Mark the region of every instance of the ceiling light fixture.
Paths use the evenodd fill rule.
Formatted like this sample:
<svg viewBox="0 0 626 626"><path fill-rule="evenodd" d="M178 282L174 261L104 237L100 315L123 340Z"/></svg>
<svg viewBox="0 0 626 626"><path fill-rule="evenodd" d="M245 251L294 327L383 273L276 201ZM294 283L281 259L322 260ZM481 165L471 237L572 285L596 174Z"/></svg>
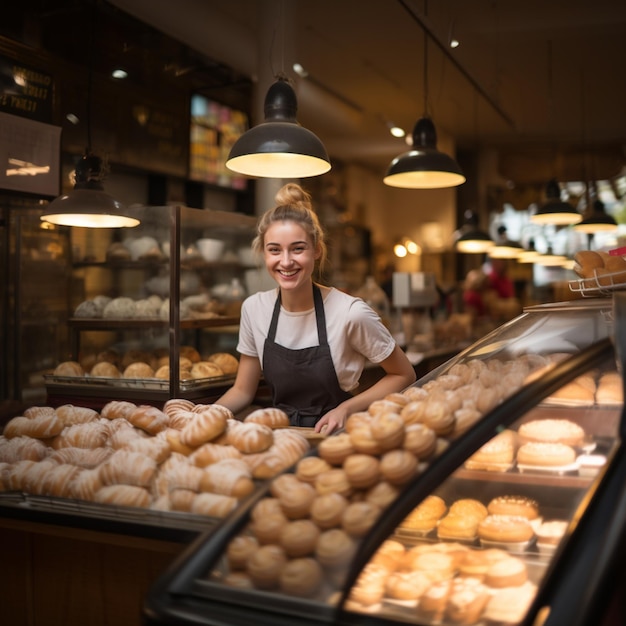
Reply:
<svg viewBox="0 0 626 626"><path fill-rule="evenodd" d="M534 263L535 259L541 254L536 250L534 239L530 239L528 244L528 248L522 250L522 251L517 258L517 262L522 263Z"/></svg>
<svg viewBox="0 0 626 626"><path fill-rule="evenodd" d="M546 197L546 203L541 206L534 214L530 216L530 221L537 224L547 225L548 224L559 226L572 225L580 222L583 218L573 205L561 199L561 190L557 179L551 179L547 184L545 193Z"/></svg>
<svg viewBox="0 0 626 626"><path fill-rule="evenodd" d="M506 235L507 228L503 225L500 225L497 230L498 234L498 238L494 246L489 249L488 254L491 258L516 259L524 250L523 246L518 242L509 239Z"/></svg>
<svg viewBox="0 0 626 626"><path fill-rule="evenodd" d="M464 224L458 232L461 235L456 239L455 247L458 252L472 254L486 253L495 245L489 234L479 229L478 216L474 211L467 210L464 215Z"/></svg>
<svg viewBox="0 0 626 626"><path fill-rule="evenodd" d="M329 171L331 166L325 147L315 134L301 126L296 120L297 102L295 93L285 76L278 76L267 92L264 104L265 121L242 134L232 147L226 164L227 168L235 172L249 176L273 178L301 178L321 175Z"/></svg>
<svg viewBox="0 0 626 626"><path fill-rule="evenodd" d="M92 16L87 94L86 93L87 113L87 146L83 155L76 167L74 177L75 182L73 190L56 198L50 202L40 217L41 221L57 225L96 228L134 227L141 221L125 214L123 205L105 192L102 184L106 171L101 158L91 152L91 101L93 77L93 54L95 42L96 7L94 3L92 10Z"/></svg>
<svg viewBox="0 0 626 626"><path fill-rule="evenodd" d="M423 28L424 44L424 68L423 72L424 114L416 123L412 135L412 149L393 159L383 180L385 184L393 187L419 189L428 189L453 187L464 183L466 179L459 166L453 158L437 149L437 136L434 124L427 113L428 93L428 80L427 76L428 64L428 35L427 30Z"/></svg>
<svg viewBox="0 0 626 626"><path fill-rule="evenodd" d="M617 229L617 221L610 215L606 211L604 203L597 198L593 203L591 211L584 215L582 221L572 226L576 231L588 234L594 234L598 232L607 232Z"/></svg>

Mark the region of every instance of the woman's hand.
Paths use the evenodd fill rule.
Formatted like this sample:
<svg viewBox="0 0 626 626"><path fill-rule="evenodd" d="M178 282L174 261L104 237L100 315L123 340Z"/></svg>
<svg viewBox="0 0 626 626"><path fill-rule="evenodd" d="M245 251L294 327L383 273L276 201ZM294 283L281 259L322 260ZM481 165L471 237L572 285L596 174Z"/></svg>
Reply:
<svg viewBox="0 0 626 626"><path fill-rule="evenodd" d="M339 405L339 406L326 413L315 425L315 432L319 432L328 435L344 427L347 416L347 409Z"/></svg>

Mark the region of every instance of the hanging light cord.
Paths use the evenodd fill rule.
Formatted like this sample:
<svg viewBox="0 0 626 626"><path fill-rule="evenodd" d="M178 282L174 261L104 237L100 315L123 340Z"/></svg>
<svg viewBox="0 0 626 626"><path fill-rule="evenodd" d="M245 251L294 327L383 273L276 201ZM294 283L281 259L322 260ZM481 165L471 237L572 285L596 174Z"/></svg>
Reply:
<svg viewBox="0 0 626 626"><path fill-rule="evenodd" d="M397 0L403 7L420 26L424 31L427 36L431 37L443 53L453 64L479 93L510 127L515 128L515 123L511 118L485 90L453 54L451 54L446 45L438 38L422 16L405 0Z"/></svg>
<svg viewBox="0 0 626 626"><path fill-rule="evenodd" d="M424 117L428 117L428 36L425 29L423 33L424 45L424 50L423 54L424 62L423 80L424 82L423 86L424 106L423 113ZM428 5L427 0L425 0L424 9L424 15L427 16L428 12Z"/></svg>

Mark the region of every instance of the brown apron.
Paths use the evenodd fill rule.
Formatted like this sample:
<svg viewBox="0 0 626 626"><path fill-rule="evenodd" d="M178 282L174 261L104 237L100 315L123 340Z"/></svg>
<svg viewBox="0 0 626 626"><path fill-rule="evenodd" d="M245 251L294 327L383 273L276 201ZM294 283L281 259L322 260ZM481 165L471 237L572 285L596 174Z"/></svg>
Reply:
<svg viewBox="0 0 626 626"><path fill-rule="evenodd" d="M338 381L327 339L326 326L322 294L320 288L314 284L313 291L319 346L291 350L274 342L281 305L280 289L278 294L268 334L264 344L263 367L264 377L272 392L273 406L280 408L288 414L292 426L311 427L326 413L351 396L349 392L342 390Z"/></svg>

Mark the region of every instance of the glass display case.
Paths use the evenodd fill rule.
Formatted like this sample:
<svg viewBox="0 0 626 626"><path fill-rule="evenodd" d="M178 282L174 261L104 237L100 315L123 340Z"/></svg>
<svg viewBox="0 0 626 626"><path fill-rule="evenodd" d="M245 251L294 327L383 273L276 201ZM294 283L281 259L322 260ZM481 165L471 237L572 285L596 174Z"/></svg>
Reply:
<svg viewBox="0 0 626 626"><path fill-rule="evenodd" d="M532 307L403 391L372 404L367 411L349 416L345 431L330 437L286 472L269 481L210 533L200 537L151 589L144 606L144 620L151 625L294 624L479 624L483 625L526 624L611 624L612 597L620 597L620 555L624 550L626 461L622 448L624 332L626 325L625 293L611 297Z"/></svg>
<svg viewBox="0 0 626 626"><path fill-rule="evenodd" d="M261 271L249 250L256 221L253 217L226 211L192 209L178 206L142 207L131 209L141 224L133 229L71 229L71 287L69 298L69 348L46 378L46 387L51 404L80 400L97 406L110 399L141 401L153 403L176 397L209 399L220 395L234 380L233 368L223 371L207 366L203 370L197 363L210 361L213 355L226 353L235 356L240 307L244 297L259 288Z"/></svg>

